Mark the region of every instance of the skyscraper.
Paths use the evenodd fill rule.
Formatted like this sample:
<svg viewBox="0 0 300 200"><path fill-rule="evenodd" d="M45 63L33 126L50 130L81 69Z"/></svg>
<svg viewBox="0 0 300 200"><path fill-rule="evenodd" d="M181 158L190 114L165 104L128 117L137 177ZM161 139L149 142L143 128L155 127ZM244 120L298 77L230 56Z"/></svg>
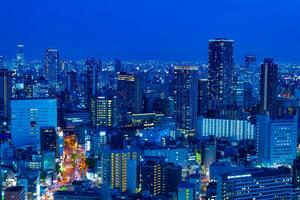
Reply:
<svg viewBox="0 0 300 200"><path fill-rule="evenodd" d="M208 106L207 107L208 96L207 91L208 93L208 80L206 79L200 79L198 82L198 115L202 115L206 114Z"/></svg>
<svg viewBox="0 0 300 200"><path fill-rule="evenodd" d="M49 48L49 49L46 50L45 59L45 63L44 70L45 76L48 81L50 84L54 84L58 82L58 78L59 64L59 54L58 50Z"/></svg>
<svg viewBox="0 0 300 200"><path fill-rule="evenodd" d="M24 70L23 68L25 63L24 56L24 45L22 44L18 44L17 47L16 60L16 64L18 68L18 71L22 72Z"/></svg>
<svg viewBox="0 0 300 200"><path fill-rule="evenodd" d="M23 77L24 79L24 91L27 98L32 98L33 96L33 81L32 74L30 73L25 73Z"/></svg>
<svg viewBox="0 0 300 200"><path fill-rule="evenodd" d="M260 95L260 107L261 113L267 113L271 115L277 114L276 113L277 95L278 69L278 65L274 63L273 64L273 59L267 58L266 58L261 66L261 71L260 76L261 74Z"/></svg>
<svg viewBox="0 0 300 200"><path fill-rule="evenodd" d="M0 69L0 119L4 120L8 120L10 116L10 109L11 91L12 84L11 79L11 72L6 69Z"/></svg>
<svg viewBox="0 0 300 200"><path fill-rule="evenodd" d="M98 74L101 70L101 61L93 58L88 58L86 62L87 71L86 78L86 104L88 109L90 108L91 98L96 95L97 95L98 91L97 85L98 81Z"/></svg>
<svg viewBox="0 0 300 200"><path fill-rule="evenodd" d="M196 130L196 126L198 103L198 67L194 66L175 66L174 74L175 78L175 89L174 93L175 107L175 113L176 121L178 129L182 132L182 134L186 136L190 135L194 135Z"/></svg>
<svg viewBox="0 0 300 200"><path fill-rule="evenodd" d="M41 127L40 130L40 136L41 152L49 151L51 152L55 152L56 154L56 145L57 147L56 138L56 132L55 127Z"/></svg>
<svg viewBox="0 0 300 200"><path fill-rule="evenodd" d="M77 73L74 71L70 71L72 72L67 72L67 87L66 87L69 92L72 92L77 89Z"/></svg>
<svg viewBox="0 0 300 200"><path fill-rule="evenodd" d="M235 103L234 84L235 79L234 72L235 71L233 55L234 43L235 41L221 38L218 38L213 40L209 40L209 50L208 83L209 109L214 110L219 108L223 109Z"/></svg>
<svg viewBox="0 0 300 200"><path fill-rule="evenodd" d="M118 122L122 122L125 115L129 113L141 113L142 107L142 91L141 82L139 78L137 76L129 74L121 73L122 74L118 74L117 87L117 106Z"/></svg>
<svg viewBox="0 0 300 200"><path fill-rule="evenodd" d="M122 70L121 60L117 59L115 61L115 73L119 73L123 71Z"/></svg>
<svg viewBox="0 0 300 200"><path fill-rule="evenodd" d="M115 98L113 97L110 98L102 96L93 96L91 100L90 113L90 115L91 119L90 119L92 126L97 127L112 127L114 124L114 113L115 115L114 108Z"/></svg>
<svg viewBox="0 0 300 200"><path fill-rule="evenodd" d="M3 69L4 67L4 56L0 55L0 69Z"/></svg>
<svg viewBox="0 0 300 200"><path fill-rule="evenodd" d="M40 127L49 126L53 126L56 130L57 124L57 103L56 99L29 99L25 100L11 100L11 108L12 118L11 120L12 144L16 146L33 145L37 145L38 149L40 146Z"/></svg>
<svg viewBox="0 0 300 200"><path fill-rule="evenodd" d="M139 154L136 150L130 149L123 149L121 150L113 150L112 149L110 158L111 162L111 174L110 178L111 178L110 184L111 188L118 188L123 192L130 188L128 187L133 185L132 184L132 180L130 182L129 179L134 179L135 179L136 183L138 181L137 177L139 177L137 171L131 171L139 169L137 167L133 168L132 169L132 165L139 163L140 157L139 159ZM132 177L128 176L128 174L132 174Z"/></svg>

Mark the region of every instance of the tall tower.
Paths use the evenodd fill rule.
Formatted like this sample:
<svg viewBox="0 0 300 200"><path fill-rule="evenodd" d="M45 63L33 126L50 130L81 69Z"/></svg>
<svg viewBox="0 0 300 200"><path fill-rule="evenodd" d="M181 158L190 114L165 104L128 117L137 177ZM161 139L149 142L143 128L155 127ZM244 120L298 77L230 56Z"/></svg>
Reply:
<svg viewBox="0 0 300 200"><path fill-rule="evenodd" d="M86 78L86 101L88 110L90 108L91 98L96 95L97 95L98 91L97 87L98 79L98 75L101 69L101 61L93 58L88 58L86 62L87 71Z"/></svg>
<svg viewBox="0 0 300 200"><path fill-rule="evenodd" d="M141 82L140 80L137 76L129 74L121 73L119 75L118 73L117 86L117 109L118 121L121 122L123 118L123 116L127 114L128 113L141 113L142 107L142 91Z"/></svg>
<svg viewBox="0 0 300 200"><path fill-rule="evenodd" d="M116 59L115 62L115 73L119 73L122 72L121 66L122 68L121 61L122 60Z"/></svg>
<svg viewBox="0 0 300 200"><path fill-rule="evenodd" d="M58 78L59 62L59 54L58 50L54 49L48 49L46 50L45 59L45 66L44 70L46 78L49 82L51 84L57 83L58 82Z"/></svg>
<svg viewBox="0 0 300 200"><path fill-rule="evenodd" d="M0 69L0 121L4 120L5 121L9 119L10 117L10 109L11 91L11 72L6 69Z"/></svg>
<svg viewBox="0 0 300 200"><path fill-rule="evenodd" d="M276 113L277 86L278 76L278 65L273 63L273 59L267 58L265 58L263 63L261 65L261 70L260 77L261 75L260 86L260 105L261 113L267 113L271 115L277 114Z"/></svg>
<svg viewBox="0 0 300 200"><path fill-rule="evenodd" d="M218 38L213 40L209 40L209 56L208 79L208 85L209 105L210 109L215 110L220 108L222 109L234 104L235 100L234 83L235 78L234 77L234 61L233 56L234 42L235 41L221 38Z"/></svg>
<svg viewBox="0 0 300 200"><path fill-rule="evenodd" d="M17 45L16 60L16 64L18 68L18 70L22 72L25 62L24 57L24 46L23 44L19 44Z"/></svg>
<svg viewBox="0 0 300 200"><path fill-rule="evenodd" d="M198 102L198 67L192 66L175 66L174 72L175 84L174 98L175 102L175 114L177 126L179 130L181 130L182 134L186 136L195 134L196 126Z"/></svg>

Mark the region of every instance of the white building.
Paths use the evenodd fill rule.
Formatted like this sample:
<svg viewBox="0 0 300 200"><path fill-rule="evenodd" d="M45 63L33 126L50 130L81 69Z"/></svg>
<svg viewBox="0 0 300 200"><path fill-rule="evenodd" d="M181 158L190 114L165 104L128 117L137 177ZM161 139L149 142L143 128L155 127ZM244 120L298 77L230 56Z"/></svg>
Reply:
<svg viewBox="0 0 300 200"><path fill-rule="evenodd" d="M257 115L256 135L257 141L257 154L259 163L265 165L291 165L296 157L297 135L297 118L295 117L281 119L275 118L273 120L270 116L264 115Z"/></svg>
<svg viewBox="0 0 300 200"><path fill-rule="evenodd" d="M35 145L40 146L40 127L49 126L57 127L57 104L56 99L28 99L24 100L11 100L11 114L12 112L11 124L12 144L15 146Z"/></svg>
<svg viewBox="0 0 300 200"><path fill-rule="evenodd" d="M221 137L225 137L232 138L237 140L254 139L255 125L250 122L246 120L224 119L199 117L197 123L198 129L197 131L200 136L210 136L210 135L214 136L218 138Z"/></svg>

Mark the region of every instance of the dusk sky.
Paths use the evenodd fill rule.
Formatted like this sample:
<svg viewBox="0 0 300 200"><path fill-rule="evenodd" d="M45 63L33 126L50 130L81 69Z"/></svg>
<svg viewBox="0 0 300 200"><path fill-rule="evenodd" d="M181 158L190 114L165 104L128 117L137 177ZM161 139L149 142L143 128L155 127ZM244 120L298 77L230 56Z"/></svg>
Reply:
<svg viewBox="0 0 300 200"><path fill-rule="evenodd" d="M84 1L74 0L25 0L2 0L0 8L1 29L0 34L0 54L10 58L14 57L17 43L23 43L25 47L25 60L42 59L46 48L55 48L59 50L62 57L66 59L83 59L87 57L131 59L192 60L207 61L207 44L209 39L217 37L226 37L235 40L235 58L240 61L245 54L256 54L260 60L263 57L274 57L274 60L300 63L300 0L281 1L277 0L136 0L88 0Z"/></svg>

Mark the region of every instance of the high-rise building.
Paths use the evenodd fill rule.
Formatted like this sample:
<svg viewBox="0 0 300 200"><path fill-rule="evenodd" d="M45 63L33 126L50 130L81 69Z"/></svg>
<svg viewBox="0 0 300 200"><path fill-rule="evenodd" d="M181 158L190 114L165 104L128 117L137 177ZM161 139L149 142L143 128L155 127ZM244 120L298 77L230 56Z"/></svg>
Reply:
<svg viewBox="0 0 300 200"><path fill-rule="evenodd" d="M49 48L49 49L46 50L45 59L45 63L44 70L45 76L49 83L52 84L56 84L58 81L58 75L60 62L59 58L59 54L58 50Z"/></svg>
<svg viewBox="0 0 300 200"><path fill-rule="evenodd" d="M134 180L138 185L138 171L133 171L131 170L136 170L139 168L137 167L132 167L133 163L138 164L140 159L139 156L139 152L135 150L131 149L123 149L121 150L111 150L110 159L111 162L110 167L111 171L110 178L111 178L110 183L111 188L118 188L122 191L124 192L128 189L132 189L133 184L132 183L133 180L128 180L131 179L136 179ZM133 176L128 176L130 174Z"/></svg>
<svg viewBox="0 0 300 200"><path fill-rule="evenodd" d="M268 113L272 115L276 114L277 95L278 75L278 65L274 63L273 64L273 59L268 58L267 57L261 65L261 69L260 76L261 76L260 81L261 82L260 87L260 107L261 113Z"/></svg>
<svg viewBox="0 0 300 200"><path fill-rule="evenodd" d="M216 156L217 152L216 141L214 139L210 139L210 140L204 142L202 148L203 164L205 172L208 176L210 167L216 160Z"/></svg>
<svg viewBox="0 0 300 200"><path fill-rule="evenodd" d="M115 66L114 70L115 68L115 73L119 73L123 71L122 70L121 60L117 59L115 61Z"/></svg>
<svg viewBox="0 0 300 200"><path fill-rule="evenodd" d="M118 122L121 123L124 119L125 115L129 113L141 113L142 107L142 93L141 80L136 76L130 74L120 73L119 75L118 73L117 88L117 108Z"/></svg>
<svg viewBox="0 0 300 200"><path fill-rule="evenodd" d="M148 191L151 195L155 196L156 195L162 195L170 193L176 193L178 188L178 185L181 180L181 178L182 168L172 163L167 163L163 157L148 157L144 156L144 161L141 166L141 186L142 191Z"/></svg>
<svg viewBox="0 0 300 200"><path fill-rule="evenodd" d="M77 73L74 71L70 71L72 72L68 72L67 75L67 87L66 87L69 92L72 92L77 89Z"/></svg>
<svg viewBox="0 0 300 200"><path fill-rule="evenodd" d="M209 105L209 109L214 110L219 109L217 108L223 109L231 105L234 105L235 101L234 87L235 85L234 80L235 82L235 72L233 52L234 46L234 41L228 39L218 38L213 40L209 40L209 55L208 78L208 87Z"/></svg>
<svg viewBox="0 0 300 200"><path fill-rule="evenodd" d="M208 107L208 80L206 79L200 79L198 82L198 116L206 114Z"/></svg>
<svg viewBox="0 0 300 200"><path fill-rule="evenodd" d="M296 157L297 133L297 126L298 122L297 117L283 118L279 118L271 117L267 115L257 115L256 120L256 129L257 150L258 162L264 165L270 166L275 165L292 165L293 161Z"/></svg>
<svg viewBox="0 0 300 200"><path fill-rule="evenodd" d="M16 60L16 64L18 68L18 71L22 72L24 70L23 68L25 63L24 56L24 45L22 44L18 44L17 47Z"/></svg>
<svg viewBox="0 0 300 200"><path fill-rule="evenodd" d="M286 168L256 168L258 169L246 170L239 172L235 172L227 173L220 175L217 179L217 200L230 199L237 199L241 200L256 199L287 199L291 200L292 188L292 182L291 173L290 169Z"/></svg>
<svg viewBox="0 0 300 200"><path fill-rule="evenodd" d="M292 170L293 180L292 178L293 182L293 186L299 189L300 189L300 159L298 158L293 161Z"/></svg>
<svg viewBox="0 0 300 200"><path fill-rule="evenodd" d="M0 69L3 69L5 67L4 60L4 56L0 55Z"/></svg>
<svg viewBox="0 0 300 200"><path fill-rule="evenodd" d="M23 75L24 81L24 91L27 99L28 98L32 98L33 96L33 81L32 74L30 73L24 73L24 77Z"/></svg>
<svg viewBox="0 0 300 200"><path fill-rule="evenodd" d="M28 99L26 100L11 100L11 114L12 118L11 121L12 143L14 146L35 145L40 149L40 127L51 126L56 130L57 124L57 103L56 99Z"/></svg>
<svg viewBox="0 0 300 200"><path fill-rule="evenodd" d="M187 182L180 182L178 186L178 200L195 200L195 185L191 183Z"/></svg>
<svg viewBox="0 0 300 200"><path fill-rule="evenodd" d="M96 95L97 95L98 91L98 86L97 88L98 80L98 75L101 71L101 61L93 58L88 58L86 62L87 73L86 76L86 104L89 111L89 109L92 97Z"/></svg>
<svg viewBox="0 0 300 200"><path fill-rule="evenodd" d="M57 145L56 138L57 140L55 127L41 127L40 130L40 146L41 152L49 151L52 152L56 152L56 147Z"/></svg>
<svg viewBox="0 0 300 200"><path fill-rule="evenodd" d="M11 72L6 69L0 69L0 122L2 118L2 120L7 121L10 117L10 110L11 92L12 83L11 76Z"/></svg>
<svg viewBox="0 0 300 200"><path fill-rule="evenodd" d="M26 198L25 199L26 193L25 195L24 187L22 186L12 186L14 187L10 187L5 190L5 195L4 199L7 200L25 200Z"/></svg>
<svg viewBox="0 0 300 200"><path fill-rule="evenodd" d="M97 127L110 127L114 126L115 114L114 103L115 105L115 97L110 97L112 98L101 96L93 96L91 100L90 111L90 115L91 119L90 119L92 126Z"/></svg>
<svg viewBox="0 0 300 200"><path fill-rule="evenodd" d="M174 72L175 84L174 98L175 102L175 117L178 129L181 131L184 136L193 135L195 134L196 128L197 115L198 107L198 67L194 66L175 66Z"/></svg>

